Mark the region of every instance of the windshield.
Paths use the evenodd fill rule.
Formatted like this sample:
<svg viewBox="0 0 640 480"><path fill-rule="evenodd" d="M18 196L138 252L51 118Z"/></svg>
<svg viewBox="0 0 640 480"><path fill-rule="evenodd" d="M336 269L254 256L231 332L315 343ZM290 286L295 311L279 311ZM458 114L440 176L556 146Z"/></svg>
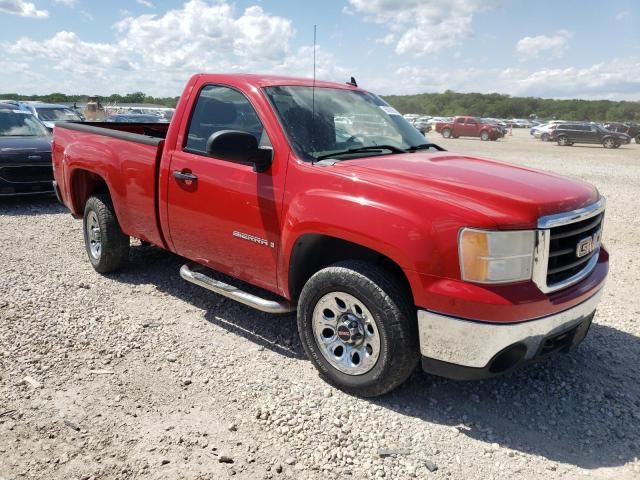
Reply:
<svg viewBox="0 0 640 480"><path fill-rule="evenodd" d="M389 149L363 151L346 153L349 149L354 150L381 145L389 146L397 150L405 150L425 144L425 137L394 109L378 97L368 92L330 88L315 88L303 86L276 86L265 88L266 93L277 113L293 148L304 160L311 161L330 156L335 153L335 158L359 156L370 156L389 153Z"/></svg>
<svg viewBox="0 0 640 480"><path fill-rule="evenodd" d="M48 132L42 124L29 113L10 110L0 110L0 136L47 136Z"/></svg>
<svg viewBox="0 0 640 480"><path fill-rule="evenodd" d="M69 108L55 107L37 107L36 110L40 119L44 121L80 121L81 118L76 112Z"/></svg>

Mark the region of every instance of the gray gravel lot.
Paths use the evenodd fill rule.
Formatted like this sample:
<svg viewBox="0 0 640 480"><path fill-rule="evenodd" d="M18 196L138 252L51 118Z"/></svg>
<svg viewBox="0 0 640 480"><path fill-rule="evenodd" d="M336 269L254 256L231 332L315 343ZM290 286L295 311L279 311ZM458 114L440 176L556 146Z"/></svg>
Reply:
<svg viewBox="0 0 640 480"><path fill-rule="evenodd" d="M476 382L454 382L416 372L406 385L384 398L365 400L351 397L322 383L301 351L293 317L262 314L183 282L178 275L181 258L151 247L133 245L130 266L122 274L102 276L94 272L84 254L81 225L51 198L0 200L0 479L199 479L450 478L454 479L575 478L640 479L640 328L637 319L640 312L638 242L640 217L640 145L633 144L611 151L595 146L560 147L532 140L526 131L515 130L514 135L494 143L471 139L444 140L430 133L429 138L453 151L489 157L570 175L593 182L608 199L604 241L612 253L610 277L595 322L586 340L577 351L499 378Z"/></svg>

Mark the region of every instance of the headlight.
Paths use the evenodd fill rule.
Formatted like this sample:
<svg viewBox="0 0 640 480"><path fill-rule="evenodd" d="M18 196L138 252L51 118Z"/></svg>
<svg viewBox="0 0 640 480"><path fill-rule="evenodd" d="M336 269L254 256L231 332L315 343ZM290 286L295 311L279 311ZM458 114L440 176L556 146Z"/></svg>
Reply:
<svg viewBox="0 0 640 480"><path fill-rule="evenodd" d="M462 280L479 283L506 283L531 279L534 248L535 248L535 231L487 231L468 228L463 228L459 236L459 254Z"/></svg>

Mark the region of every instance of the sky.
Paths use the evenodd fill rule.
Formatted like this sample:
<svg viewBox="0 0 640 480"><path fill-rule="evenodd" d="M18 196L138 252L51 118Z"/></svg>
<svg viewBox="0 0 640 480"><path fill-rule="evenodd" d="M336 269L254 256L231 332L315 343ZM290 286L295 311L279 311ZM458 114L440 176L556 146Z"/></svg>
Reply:
<svg viewBox="0 0 640 480"><path fill-rule="evenodd" d="M311 77L313 73L313 27L317 24L316 78L343 82L354 76L362 87L382 95L433 92L448 90L560 98L640 100L640 0L597 0L529 1L513 0L249 0L0 0L0 92L28 94L62 93L102 95L140 91L156 96L179 96L187 77L198 72L249 72Z"/></svg>

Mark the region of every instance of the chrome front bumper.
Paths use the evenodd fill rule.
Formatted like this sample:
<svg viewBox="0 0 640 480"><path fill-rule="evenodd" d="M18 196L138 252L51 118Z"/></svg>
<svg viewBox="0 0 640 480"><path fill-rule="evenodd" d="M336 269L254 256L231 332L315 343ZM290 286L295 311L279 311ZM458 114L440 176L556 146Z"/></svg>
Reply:
<svg viewBox="0 0 640 480"><path fill-rule="evenodd" d="M602 294L602 288L586 301L565 311L541 318L513 324L490 323L466 320L422 310L418 311L419 338L421 354L434 364L459 366L463 368L485 370L495 358L506 349L517 345L521 354L519 364L531 361L538 356L547 340L563 333L575 329L588 320L589 324L585 325L584 330L575 340L575 344L580 342L588 329L590 321ZM475 375L445 375L454 378L470 378ZM491 374L475 376L480 378Z"/></svg>

